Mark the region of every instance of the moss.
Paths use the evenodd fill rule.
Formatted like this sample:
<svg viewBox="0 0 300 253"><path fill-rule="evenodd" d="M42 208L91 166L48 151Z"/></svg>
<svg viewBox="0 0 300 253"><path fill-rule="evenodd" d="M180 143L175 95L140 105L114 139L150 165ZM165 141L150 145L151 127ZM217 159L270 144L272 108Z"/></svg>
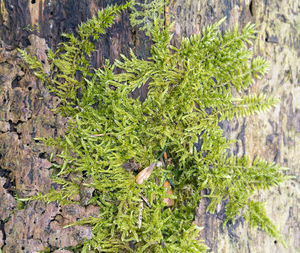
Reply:
<svg viewBox="0 0 300 253"><path fill-rule="evenodd" d="M39 78L48 83L48 87L62 100L57 111L70 120L67 131L63 138L43 139L45 143L61 150L62 165L54 164L59 171L52 180L62 186L60 190L53 189L48 193L38 195L32 198L49 202L57 201L63 204L76 203L98 205L100 209L99 217L92 217L75 223L93 225L93 238L85 242L81 252L134 252L205 252L207 247L196 239L200 228L193 224L195 208L203 197L208 197L210 201L207 212L213 213L222 201L227 201L224 225L242 215L252 226L258 226L283 242L275 226L267 217L262 203L253 201L252 197L260 189L266 189L285 180L278 165L258 159L251 161L246 157L236 157L229 154L231 141L225 138L219 122L237 117L242 117L266 110L276 103L277 99L261 94L244 95L244 91L257 79L261 78L268 69L267 61L259 57L254 58L249 47L256 34L255 25L247 24L240 32L237 27L223 35L217 30L224 19L211 26L203 29L202 33L183 39L178 49L171 44L170 26L166 26L163 17L164 5L162 0L156 0L146 4L129 3L123 6L113 6L101 11L94 18L79 26L79 35L63 34L69 40L61 44L56 52L49 51L51 73L45 73L37 59L21 51L24 57ZM98 39L112 24L119 12L129 7L133 10L130 17L132 25L140 26L152 40L151 57L147 59L138 59L132 50L129 57L123 56L112 64L108 62L100 69L92 69L88 59L94 47L90 39ZM131 97L132 91L146 84L150 88L144 102ZM94 194L87 196L83 194L83 190L92 189ZM239 96L235 98L231 92L233 88ZM200 194L204 188L208 193L204 196ZM76 79L78 72L83 76L80 80Z"/></svg>

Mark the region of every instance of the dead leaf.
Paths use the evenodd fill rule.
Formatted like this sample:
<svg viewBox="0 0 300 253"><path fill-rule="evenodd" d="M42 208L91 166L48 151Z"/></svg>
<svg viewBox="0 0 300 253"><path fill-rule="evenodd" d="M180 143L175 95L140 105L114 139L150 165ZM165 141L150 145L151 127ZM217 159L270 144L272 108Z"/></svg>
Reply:
<svg viewBox="0 0 300 253"><path fill-rule="evenodd" d="M166 180L163 185L164 188L169 188L168 193L169 195L173 195L173 193L171 185L168 180ZM168 207L173 206L174 206L174 199L166 198L163 201Z"/></svg>
<svg viewBox="0 0 300 253"><path fill-rule="evenodd" d="M141 171L140 171L136 177L136 183L139 184L143 184L151 175L156 164L156 162L153 162L152 164Z"/></svg>

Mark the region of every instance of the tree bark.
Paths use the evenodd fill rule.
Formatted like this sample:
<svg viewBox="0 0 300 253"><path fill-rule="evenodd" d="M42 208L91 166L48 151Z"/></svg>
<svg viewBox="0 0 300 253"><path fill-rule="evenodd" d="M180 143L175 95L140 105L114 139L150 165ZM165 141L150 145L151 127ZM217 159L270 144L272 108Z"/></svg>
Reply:
<svg viewBox="0 0 300 253"><path fill-rule="evenodd" d="M24 48L29 46L42 60L46 53L47 46L53 49L61 40L60 33L76 32L77 25L89 18L107 4L126 2L115 0L108 1L100 0L65 0L61 1L51 0L0 0L0 37L3 43L0 53L0 248L4 252L38 252L42 250L53 252L73 252L72 248L91 236L91 227L62 228L79 218L98 214L98 208L90 206L61 206L54 203L47 205L40 202L31 202L22 207L15 197L27 197L49 189L52 185L50 177L52 172L49 156L52 150L33 138L64 136L65 120L51 111L59 103L30 72L16 51L16 47ZM263 193L259 193L259 199L266 200L268 213L273 219L287 242L288 248L284 249L278 242L259 230L250 230L241 219L223 229L224 209L222 205L214 215L204 212L208 202L204 197L196 210L196 223L203 227L201 235L213 252L300 252L300 162L298 158L300 154L300 104L296 97L300 97L299 76L299 6L295 0L263 0L171 0L165 14L167 19L175 22L173 29L175 44L179 45L181 36L189 36L225 16L228 18L221 29L231 28L236 24L242 26L249 21L258 24L258 37L254 46L255 54L265 56L270 62L270 71L264 79L256 82L251 88L251 92L263 92L280 98L280 103L270 112L246 118L222 123L228 137L237 139L232 152L240 156L246 154L252 157L259 156L269 161L273 161L290 168L289 173L297 178ZM97 51L92 56L93 66L100 67L106 58L114 61L121 53L127 55L129 48L133 48L139 57L148 57L150 42L142 33L130 27L127 12L118 17L116 24L96 44ZM136 95L146 96L146 88L137 91Z"/></svg>
<svg viewBox="0 0 300 253"><path fill-rule="evenodd" d="M235 223L223 229L221 224L222 220L222 208L213 215L205 214L205 208L207 204L204 198L196 212L196 222L203 227L202 236L214 252L300 252L300 217L299 213L300 201L299 195L300 191L300 163L298 158L300 154L300 105L298 97L300 97L299 76L299 34L299 13L300 7L297 1L290 0L284 1L277 0L271 1L244 0L239 1L225 0L190 1L178 0L173 2L171 11L175 18L175 29L176 39L183 35L187 36L200 31L203 27L226 16L227 18L224 28L231 28L235 25L242 26L248 22L256 23L258 30L257 39L254 46L255 55L260 55L270 60L270 69L266 77L262 80L258 81L251 87L250 92L264 92L270 95L280 98L280 102L274 109L267 113L262 113L245 119L235 120L223 125L228 137L238 140L233 149L233 153L240 156L246 154L252 157L259 156L270 162L274 162L291 169L286 173L296 176L296 180L290 180L278 187L274 187L269 191L259 193L259 199L265 200L268 213L278 227L287 243L286 249L275 240L259 230L250 230L239 218Z"/></svg>

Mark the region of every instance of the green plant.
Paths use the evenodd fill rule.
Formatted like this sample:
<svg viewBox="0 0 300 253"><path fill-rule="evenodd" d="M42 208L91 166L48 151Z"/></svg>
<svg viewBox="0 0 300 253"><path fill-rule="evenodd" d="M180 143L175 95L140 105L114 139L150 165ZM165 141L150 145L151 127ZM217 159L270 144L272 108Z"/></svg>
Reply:
<svg viewBox="0 0 300 253"><path fill-rule="evenodd" d="M39 32L40 31L40 27L39 24L31 25L28 24L25 28L22 28L25 30L31 32Z"/></svg>
<svg viewBox="0 0 300 253"><path fill-rule="evenodd" d="M261 95L243 95L233 98L232 89L240 93L249 87L255 78L261 78L269 68L267 62L259 57L253 58L252 52L247 45L251 45L256 33L254 25L248 24L239 32L237 27L223 35L218 30L224 19L204 29L202 33L183 38L179 48L172 46L170 26L165 26L163 20L163 0L155 0L149 4L138 4L131 2L123 6L112 6L98 12L98 15L80 26L78 35L64 34L68 41L60 44L56 52L49 51L51 74L45 73L37 59L23 51L20 52L39 78L48 83L48 87L62 100L58 111L70 119L65 137L43 139L45 143L61 149L62 165L54 164L59 170L53 181L62 186L59 190L52 189L46 194L42 193L32 198L49 202L57 201L63 204L83 202L75 201L75 197L82 194L82 188L93 188L94 193L87 203L101 207L99 217L92 217L75 223L93 225L93 238L85 242L82 251L121 252L205 252L207 247L196 239L200 228L192 224L196 207L204 196L211 199L207 211L213 214L221 201L226 201L226 218L223 225L241 215L254 227L258 226L283 242L275 226L267 217L263 205L252 198L260 189L266 189L287 179L281 173L282 168L275 164L256 159L252 162L246 157L236 157L229 154L231 141L225 138L219 122L269 109L278 100ZM90 39L98 39L111 25L118 14L129 6L132 8L131 23L140 27L153 40L150 59L138 59L132 50L129 57L124 56L110 65L108 61L101 69L91 69L88 57L94 49ZM165 164L155 167L143 184L136 184L137 172L150 165L154 167L165 152L173 160L164 160ZM131 92L147 83L148 95L144 102L132 98ZM169 187L163 187L167 180L172 186L172 194ZM203 189L207 189L208 195L200 195ZM79 80L75 77L78 72L83 77ZM174 204L165 203L171 199L175 199ZM124 169L125 164L134 169ZM82 96L77 96L79 89Z"/></svg>

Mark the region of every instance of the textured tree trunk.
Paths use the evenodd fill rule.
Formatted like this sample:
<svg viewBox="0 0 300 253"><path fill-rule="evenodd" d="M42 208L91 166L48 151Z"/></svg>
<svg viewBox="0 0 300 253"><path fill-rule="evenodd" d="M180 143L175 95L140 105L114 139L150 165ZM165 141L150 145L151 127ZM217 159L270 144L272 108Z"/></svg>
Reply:
<svg viewBox="0 0 300 253"><path fill-rule="evenodd" d="M96 207L48 205L40 202L31 202L22 207L15 197L27 197L50 188L52 183L50 177L52 170L48 160L52 150L35 139L36 137L63 136L65 125L65 120L52 112L58 102L31 73L15 50L16 47L27 48L47 64L46 53L47 45L52 49L61 41L60 33L65 32L75 32L79 23L84 21L106 5L123 2L116 0L112 1L96 0L23 0L0 0L0 37L2 44L0 51L0 248L4 253L37 252L44 250L51 252L73 252L72 248L91 236L91 227L80 227L62 228L67 224L98 212ZM238 139L232 151L238 155L248 154L252 157L259 156L269 161L274 161L291 169L287 173L297 177L266 193L260 193L259 198L267 201L268 214L272 217L287 242L289 248L285 249L275 240L259 230L250 231L241 219L223 229L222 222L224 211L222 207L213 215L204 213L207 201L204 197L196 211L196 223L203 227L201 235L214 252L278 252L300 252L300 134L299 37L300 33L299 4L294 0L176 0L171 0L170 5L165 14L167 19L174 20L174 43L179 44L180 36L187 36L200 31L203 27L216 21L225 16L228 18L222 29L232 27L236 24L241 26L250 21L258 25L258 38L254 47L256 54L263 56L270 60L271 65L269 73L264 79L255 83L251 89L252 92L264 92L279 97L281 101L276 108L268 113L224 123L223 126L228 137ZM148 57L150 43L142 33L130 27L127 12L118 17L117 24L96 44L97 52L92 55L93 66L100 66L107 57L112 60L118 57L120 53L127 54L129 46L134 48L139 57ZM146 90L142 89L137 92L145 97Z"/></svg>

